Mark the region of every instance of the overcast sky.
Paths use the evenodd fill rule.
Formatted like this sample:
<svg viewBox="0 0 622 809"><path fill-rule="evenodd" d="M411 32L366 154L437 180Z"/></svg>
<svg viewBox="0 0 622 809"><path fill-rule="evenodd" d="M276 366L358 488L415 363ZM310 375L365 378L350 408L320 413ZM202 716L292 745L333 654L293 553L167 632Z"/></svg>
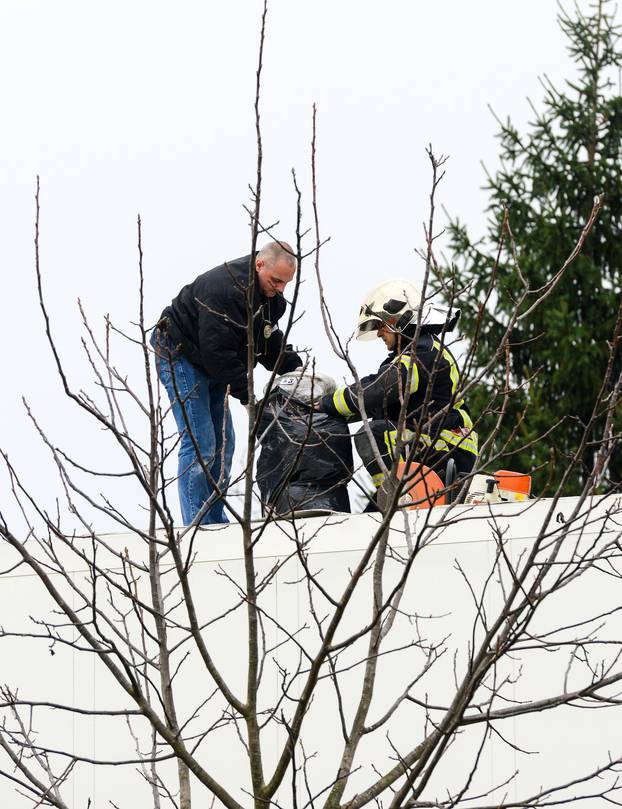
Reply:
<svg viewBox="0 0 622 809"><path fill-rule="evenodd" d="M143 217L147 318L152 322L183 285L207 268L249 252L250 236L245 208L255 173L254 88L261 9L259 0L193 1L0 0L1 158L3 167L0 200L1 325L5 350L0 443L31 488L50 508L59 489L49 458L30 425L20 398L25 395L53 442L109 469L119 461L108 440L63 398L46 343L36 297L33 245L35 175L41 178L41 261L53 329L75 389L90 386L91 376L79 353L80 324L76 301L80 298L100 333L105 312L125 331L137 312L136 215ZM497 165L496 125L487 105L523 129L531 117L527 96L539 105L541 74L560 84L573 73L556 20L556 0L386 0L271 0L268 12L261 107L264 151L263 221L281 223L275 232L283 239L294 239L295 203L290 171L295 168L303 194L304 227L311 227L310 154L312 104L317 104L319 207L322 236L331 238L321 257L327 295L342 336L352 333L362 296L378 282L389 277L420 278L422 266L414 250L422 245L430 182L426 145L450 157L437 202L482 232L484 203L482 161L492 170ZM312 349L319 369L340 378L346 372L332 356L318 318L317 293L310 264L303 268L302 320L295 326L294 342ZM362 373L375 369L384 352L380 341L355 345L354 356ZM141 388L139 356L121 343L115 360ZM137 514L129 487L117 489L119 501ZM238 432L246 426L244 412L234 409ZM7 502L8 480L0 474L1 500Z"/></svg>

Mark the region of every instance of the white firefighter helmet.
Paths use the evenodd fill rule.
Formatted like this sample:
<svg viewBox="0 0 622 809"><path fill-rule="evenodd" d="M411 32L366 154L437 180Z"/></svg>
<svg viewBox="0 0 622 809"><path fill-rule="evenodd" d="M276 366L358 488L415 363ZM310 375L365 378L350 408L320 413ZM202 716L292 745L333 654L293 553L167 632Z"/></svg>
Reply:
<svg viewBox="0 0 622 809"><path fill-rule="evenodd" d="M404 280L390 280L376 287L365 297L360 309L356 337L362 340L369 340L377 337L378 330L383 324L399 334L409 326L416 323L422 298L421 291L414 283ZM449 322L447 313L424 302L421 314L421 325L424 330L438 333L445 327L448 332L452 330L459 316L459 311Z"/></svg>

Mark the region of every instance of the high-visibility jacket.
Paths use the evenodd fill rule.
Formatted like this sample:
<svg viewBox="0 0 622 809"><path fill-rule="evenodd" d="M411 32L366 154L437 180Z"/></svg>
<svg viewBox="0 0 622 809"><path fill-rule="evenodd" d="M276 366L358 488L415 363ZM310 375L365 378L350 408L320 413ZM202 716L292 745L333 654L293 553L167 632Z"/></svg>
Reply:
<svg viewBox="0 0 622 809"><path fill-rule="evenodd" d="M361 394L367 418L397 422L403 402L407 399L406 426L412 430L422 423L421 442L440 451L447 451L455 447L477 455L478 440L468 408L459 393L460 375L456 361L447 347L441 345L438 336L431 334L422 334L415 347L409 342L399 353L393 350L381 365L377 373L362 378L360 389L355 384L338 388L333 394L325 396L320 400L320 410L355 421L362 418L359 402L359 389ZM434 415L448 407L446 414L433 419Z"/></svg>

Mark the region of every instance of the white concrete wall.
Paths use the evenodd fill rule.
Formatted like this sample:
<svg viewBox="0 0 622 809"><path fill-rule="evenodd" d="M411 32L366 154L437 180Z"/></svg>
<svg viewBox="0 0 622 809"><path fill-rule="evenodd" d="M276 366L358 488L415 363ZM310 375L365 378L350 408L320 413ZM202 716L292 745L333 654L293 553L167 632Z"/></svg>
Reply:
<svg viewBox="0 0 622 809"><path fill-rule="evenodd" d="M372 722L381 717L423 666L426 654L412 642L445 644L444 654L412 690L413 695L434 705L446 705L454 690L454 668L458 677L464 672L469 645L481 635L477 611L463 572L477 594L488 581L484 603L489 618L502 601L502 587L492 570L495 554L494 530L503 532L509 557L517 565L547 516L548 502L402 513L392 520L391 545L396 554L406 551L406 529L425 543L413 566L393 629L383 649L401 649L380 658L378 681L369 717ZM592 711L566 707L497 723L496 727L508 741L529 753L522 753L493 736L484 750L467 794L477 795L519 773L510 785L471 805L483 805L536 792L539 787L573 779L603 763L608 755L622 755L617 708ZM338 597L378 523L375 515L347 515L268 524L255 549L259 577L287 559L261 597L261 607L312 654L320 645L293 540L296 534L309 540L309 559L324 588ZM51 654L49 642L4 636L0 648L0 683L19 689L19 697L101 709L121 709L131 703L94 655L56 644ZM621 649L622 627L618 611L621 587L610 562L579 577L542 606L529 631L544 632L603 614L591 627L594 637L609 642L588 649L593 666L613 661ZM201 622L208 623L236 603L236 592L231 580L244 581L240 529L232 527L203 529L196 540L197 557L192 577ZM104 761L135 756L135 746L125 722L117 718L80 717L57 711L37 711L33 725L40 744ZM61 791L69 806L84 809L90 796L94 807L151 807L151 794L134 767L78 765ZM502 689L506 700L540 699L562 692L569 659L568 648L561 643L583 633L572 628L556 638L560 643L556 652L525 649L499 665L497 676L515 679ZM421 740L429 725L423 709L409 702L374 736L363 740L346 797L368 787L375 779L372 764L381 771L395 764L395 749L403 754ZM314 792L319 792L334 779L342 741L335 691L324 678L306 718L302 739L310 761L309 776ZM36 576L22 566L0 578L3 632L40 631L30 618L50 620L54 604ZM199 747L198 759L245 807L252 803L243 790L249 788L245 753L232 726L212 732ZM203 631L208 646L233 691L244 697L246 656L246 621L241 608ZM478 724L462 731L431 780L425 799L441 799L466 781L485 728ZM180 719L186 719L215 689L195 650L190 654L175 681ZM367 641L365 637L339 657L340 677L346 715L352 717L360 685ZM609 523L610 533L601 534L608 502L594 501L581 530L576 523L559 560L563 563L578 540L582 549L616 536L616 523ZM260 695L262 709L272 706L280 693L278 665L292 672L298 663L298 648L289 642L267 657ZM371 614L371 573L367 572L347 611L337 640L365 625ZM284 730L273 725L265 731L265 772L269 773L285 740ZM217 694L201 710L191 728L197 733L218 720L224 704ZM146 548L135 535L105 536L109 547L127 548L132 559L146 558ZM0 780L0 806L18 809L31 805L7 779ZM551 532L562 530L577 501L570 498L560 501L551 522ZM86 569L62 551L76 583L84 586ZM277 646L286 637L266 618L266 645ZM403 566L389 558L384 575L386 588L396 581ZM579 662L570 674L569 687L578 687L590 679ZM210 806L209 795L196 781L193 786L197 806ZM292 806L290 779L279 793L280 806ZM0 565L5 571L17 558L4 545ZM329 604L316 592L315 608L319 616L329 613ZM56 575L55 580L77 608L79 600ZM145 744L145 725L132 719L134 730ZM299 776L300 806L306 802L304 786ZM175 772L170 762L160 766L164 775ZM0 749L0 769L11 772ZM596 798L583 805L603 806Z"/></svg>

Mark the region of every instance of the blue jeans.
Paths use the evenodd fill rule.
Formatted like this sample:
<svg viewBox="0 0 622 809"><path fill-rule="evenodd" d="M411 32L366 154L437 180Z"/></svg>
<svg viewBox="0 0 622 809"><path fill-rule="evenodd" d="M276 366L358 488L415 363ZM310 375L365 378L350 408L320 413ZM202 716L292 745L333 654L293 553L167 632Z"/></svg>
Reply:
<svg viewBox="0 0 622 809"><path fill-rule="evenodd" d="M183 523L189 526L210 496L214 501L199 520L200 524L229 523L224 510L224 501L214 490L209 477L225 495L228 484L235 441L231 416L229 411L225 420L224 405L226 386L213 380L202 369L185 359L165 332L154 329L150 341L156 352L156 365L160 379L168 394L177 426L181 436L178 461L178 484ZM193 436L204 464L200 464L192 437ZM204 467L209 471L209 476L205 474Z"/></svg>

